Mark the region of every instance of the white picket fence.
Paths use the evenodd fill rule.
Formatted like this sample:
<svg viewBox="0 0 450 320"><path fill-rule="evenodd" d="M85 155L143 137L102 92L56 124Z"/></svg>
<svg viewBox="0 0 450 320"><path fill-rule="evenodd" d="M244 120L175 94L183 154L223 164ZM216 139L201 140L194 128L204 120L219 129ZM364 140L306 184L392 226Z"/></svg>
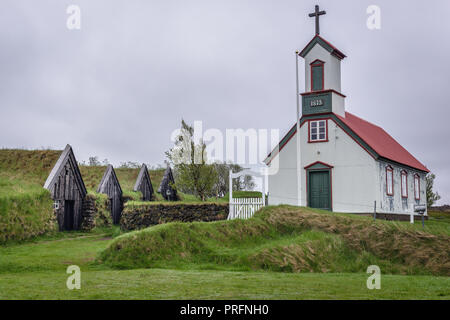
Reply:
<svg viewBox="0 0 450 320"><path fill-rule="evenodd" d="M230 200L228 220L238 218L243 219L247 219L253 217L254 213L264 206L263 197L259 198L233 198Z"/></svg>

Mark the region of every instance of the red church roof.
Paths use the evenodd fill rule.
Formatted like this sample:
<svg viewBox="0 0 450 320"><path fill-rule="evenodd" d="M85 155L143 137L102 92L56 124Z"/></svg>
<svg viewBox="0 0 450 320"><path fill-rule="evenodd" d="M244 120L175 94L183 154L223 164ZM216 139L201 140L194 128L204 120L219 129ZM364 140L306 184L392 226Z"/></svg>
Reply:
<svg viewBox="0 0 450 320"><path fill-rule="evenodd" d="M341 120L343 128L346 133L358 136L372 151L367 150L370 154L376 158L384 158L424 172L429 172L429 170L404 148L399 143L380 127L358 117L346 111L346 116L344 117L331 113L331 118L334 122ZM271 162L272 158L278 154L296 133L296 126L295 124L283 138L278 145L267 157L264 161L267 165ZM375 156L371 153L375 151ZM301 127L304 123L302 120Z"/></svg>
<svg viewBox="0 0 450 320"><path fill-rule="evenodd" d="M379 156L422 171L429 172L429 170L404 148L399 143L380 127L358 117L346 111L346 117L336 116L376 152Z"/></svg>

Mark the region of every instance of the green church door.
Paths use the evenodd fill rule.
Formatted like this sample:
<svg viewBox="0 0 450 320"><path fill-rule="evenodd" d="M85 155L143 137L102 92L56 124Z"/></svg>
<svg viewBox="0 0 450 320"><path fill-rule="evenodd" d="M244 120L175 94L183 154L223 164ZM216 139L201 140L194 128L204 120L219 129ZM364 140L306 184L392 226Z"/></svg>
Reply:
<svg viewBox="0 0 450 320"><path fill-rule="evenodd" d="M309 176L309 206L313 208L331 210L330 183L330 171L310 171Z"/></svg>

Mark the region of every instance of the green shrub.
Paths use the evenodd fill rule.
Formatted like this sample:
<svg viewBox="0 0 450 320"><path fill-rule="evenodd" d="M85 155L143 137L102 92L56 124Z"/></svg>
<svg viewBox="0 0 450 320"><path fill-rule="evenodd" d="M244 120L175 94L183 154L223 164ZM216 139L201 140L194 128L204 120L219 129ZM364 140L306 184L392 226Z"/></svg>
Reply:
<svg viewBox="0 0 450 320"><path fill-rule="evenodd" d="M262 194L261 192L257 191L233 191L233 198L261 198ZM225 193L227 194L223 197L224 200L229 201L229 193Z"/></svg>

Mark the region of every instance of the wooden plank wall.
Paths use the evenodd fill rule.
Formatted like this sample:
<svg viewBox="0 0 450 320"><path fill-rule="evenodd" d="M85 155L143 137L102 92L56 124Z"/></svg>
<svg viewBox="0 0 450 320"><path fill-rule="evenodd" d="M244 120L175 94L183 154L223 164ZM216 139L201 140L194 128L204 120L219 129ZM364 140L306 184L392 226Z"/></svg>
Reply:
<svg viewBox="0 0 450 320"><path fill-rule="evenodd" d="M108 196L110 200L111 212L112 219L114 224L118 224L120 221L120 219L123 207L122 193L121 190L116 181L113 177L113 175L111 175L106 183L106 187L105 192Z"/></svg>
<svg viewBox="0 0 450 320"><path fill-rule="evenodd" d="M146 179L144 178L141 183L140 188L141 193L142 191L143 199L141 200L146 201L151 201L152 199L152 194L148 179Z"/></svg>
<svg viewBox="0 0 450 320"><path fill-rule="evenodd" d="M76 183L74 172L69 162L67 162L63 169L60 173L53 188L52 196L54 201L59 201L59 208L57 211L57 219L59 224L60 230L65 230L64 223L64 213L65 215L64 205L66 200L70 200L74 201L74 215L73 222L74 220L73 229L77 231L80 227L81 223L82 203L83 199L82 194Z"/></svg>

